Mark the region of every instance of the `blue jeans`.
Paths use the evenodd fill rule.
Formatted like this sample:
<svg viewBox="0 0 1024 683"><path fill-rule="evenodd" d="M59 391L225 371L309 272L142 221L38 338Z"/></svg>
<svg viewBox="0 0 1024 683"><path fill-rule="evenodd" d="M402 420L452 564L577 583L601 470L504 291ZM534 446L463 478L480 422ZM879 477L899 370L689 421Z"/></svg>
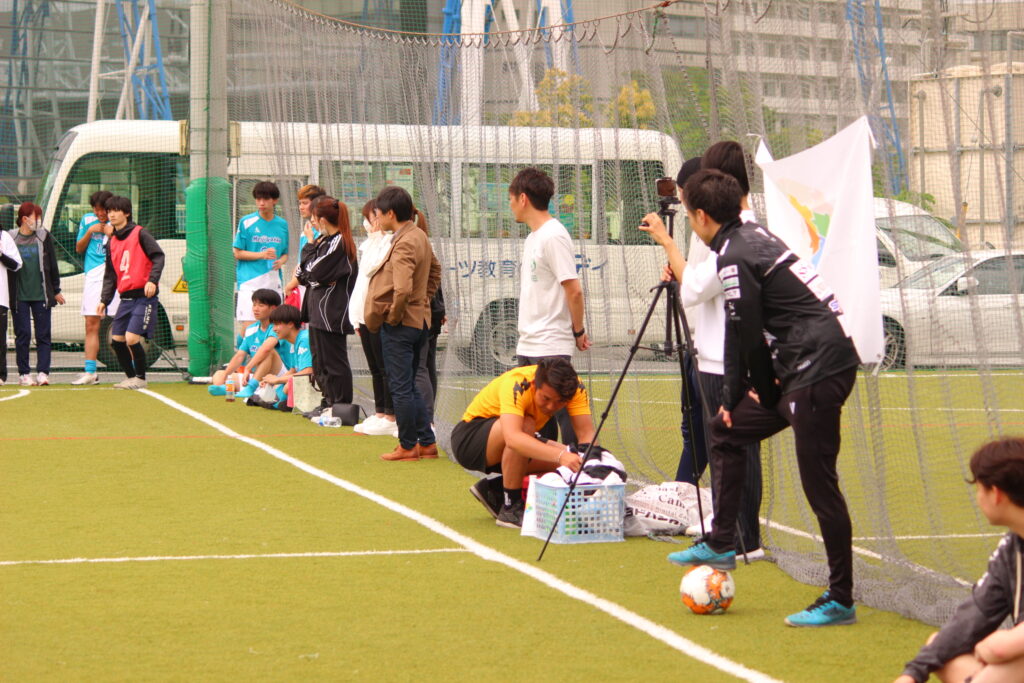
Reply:
<svg viewBox="0 0 1024 683"><path fill-rule="evenodd" d="M31 372L29 351L32 335L32 326L34 322L37 351L37 372L49 374L51 365L51 309L46 306L44 301L19 301L13 317L15 336L16 358L19 374L26 375Z"/></svg>
<svg viewBox="0 0 1024 683"><path fill-rule="evenodd" d="M421 354L424 350L428 333L427 328L419 329L402 325L394 326L384 323L380 330L385 369L393 403L399 432L399 440L402 448L411 449L418 443L425 446L435 442L423 398L416 385L415 378Z"/></svg>

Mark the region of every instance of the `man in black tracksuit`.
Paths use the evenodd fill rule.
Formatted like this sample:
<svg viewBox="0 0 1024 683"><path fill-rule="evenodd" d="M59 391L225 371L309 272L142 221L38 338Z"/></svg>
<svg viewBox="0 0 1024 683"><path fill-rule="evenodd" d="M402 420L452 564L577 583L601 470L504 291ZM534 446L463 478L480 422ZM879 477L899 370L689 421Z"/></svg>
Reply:
<svg viewBox="0 0 1024 683"><path fill-rule="evenodd" d="M819 522L830 566L829 590L810 607L785 619L791 626L821 626L856 622L852 593L852 530L847 506L839 488L836 464L840 443L840 411L853 386L859 361L853 342L842 329L840 304L811 264L795 256L784 243L758 224L739 222L741 189L735 179L710 169L696 174L684 187L685 203L695 232L719 255L717 264L726 302L725 369L721 411L712 423L711 448L722 464L715 474L718 508L710 536L690 549L668 556L676 564L708 564L729 570L735 566L736 520L747 464L746 447L791 426L794 432L798 464L805 495Z"/></svg>

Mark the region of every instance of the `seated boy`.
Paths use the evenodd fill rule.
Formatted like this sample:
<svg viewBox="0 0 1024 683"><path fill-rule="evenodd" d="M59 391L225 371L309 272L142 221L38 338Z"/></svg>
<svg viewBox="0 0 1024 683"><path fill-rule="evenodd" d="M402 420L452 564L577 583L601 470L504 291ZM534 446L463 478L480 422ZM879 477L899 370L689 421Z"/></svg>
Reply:
<svg viewBox="0 0 1024 683"><path fill-rule="evenodd" d="M971 596L960 605L947 623L928 642L905 668L897 683L925 682L932 672L944 683L969 681L973 683L1016 682L1024 680L1024 613L1022 609L1021 563L1024 547L1024 437L1000 439L984 445L974 453L969 464L975 486L978 506L991 524L1010 528L989 560L987 571L973 587ZM999 627L1009 615L1014 627L1002 631Z"/></svg>
<svg viewBox="0 0 1024 683"><path fill-rule="evenodd" d="M270 313L281 304L281 298L279 293L271 289L262 288L252 292L252 311L255 321L247 327L239 340L236 352L224 368L214 373L211 384L207 389L212 396L224 396L226 392L225 384L228 377L256 356L261 347L268 338L276 338L269 320ZM250 367L252 378L246 387L236 387L237 397L244 398L250 396L265 372L269 369L265 363L261 365L253 363Z"/></svg>
<svg viewBox="0 0 1024 683"><path fill-rule="evenodd" d="M586 391L569 361L557 357L543 359L539 364L515 368L494 379L478 393L452 431L451 442L454 458L466 469L487 473L502 472L503 502L498 502L493 480L481 479L470 490L496 520L497 525L513 528L521 527L524 508L521 488L524 475L552 471L564 465L578 472L582 458L567 446L538 437L536 433L559 410L566 408L579 442L590 443L595 432Z"/></svg>
<svg viewBox="0 0 1024 683"><path fill-rule="evenodd" d="M307 330L301 329L301 313L296 307L289 305L281 305L273 310L269 317L276 339L268 337L264 345L276 345L276 353L280 360L280 370L276 372L267 372L262 375L261 386L276 386L277 401L274 406L288 411L286 390L288 379L294 376L312 375L312 359Z"/></svg>

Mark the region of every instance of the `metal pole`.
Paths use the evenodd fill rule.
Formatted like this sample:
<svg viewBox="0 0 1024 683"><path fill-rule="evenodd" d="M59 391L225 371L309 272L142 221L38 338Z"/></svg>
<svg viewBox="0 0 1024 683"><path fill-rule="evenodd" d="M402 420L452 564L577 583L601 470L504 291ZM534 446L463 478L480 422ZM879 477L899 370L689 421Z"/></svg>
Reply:
<svg viewBox="0 0 1024 683"><path fill-rule="evenodd" d="M226 51L227 16L226 3L215 0L192 0L190 6L190 30L191 34L189 143L190 155L190 180L209 177L227 177L228 142Z"/></svg>
<svg viewBox="0 0 1024 683"><path fill-rule="evenodd" d="M124 76L123 84L115 119L121 119L130 114L132 99L130 95L131 85L138 62L145 32L148 26L149 18L149 4L144 6L142 14L137 25L130 55Z"/></svg>
<svg viewBox="0 0 1024 683"><path fill-rule="evenodd" d="M987 88L983 88L979 93L978 120L978 131L979 181L979 241L983 248L986 242L985 235L985 210L986 206L985 197L986 192L985 179L985 158L984 119L984 106L988 90Z"/></svg>
<svg viewBox="0 0 1024 683"><path fill-rule="evenodd" d="M1014 211L1014 187L1016 182L1015 165L1015 145L1013 125L1013 81L1014 77L1013 60L1013 38L1024 39L1024 31L1009 31L1006 36L1007 44L1006 67L1003 92L1004 100L1004 157L1006 185L1005 210L1005 246L1008 248L1014 245L1016 222Z"/></svg>
<svg viewBox="0 0 1024 683"><path fill-rule="evenodd" d="M87 122L95 121L97 112L99 93L98 94L103 41L104 35L103 31L105 23L105 8L106 0L96 0L96 12L95 16L88 99L87 110Z"/></svg>

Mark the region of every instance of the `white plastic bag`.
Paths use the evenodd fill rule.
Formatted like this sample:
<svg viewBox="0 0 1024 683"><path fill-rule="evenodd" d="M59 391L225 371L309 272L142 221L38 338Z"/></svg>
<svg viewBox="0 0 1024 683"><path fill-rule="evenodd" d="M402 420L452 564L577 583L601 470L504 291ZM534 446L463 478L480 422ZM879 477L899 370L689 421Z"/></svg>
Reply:
<svg viewBox="0 0 1024 683"><path fill-rule="evenodd" d="M529 485L526 497L523 521L521 529L521 536L537 537L536 492L535 484L537 479L536 475L530 475L529 480Z"/></svg>
<svg viewBox="0 0 1024 683"><path fill-rule="evenodd" d="M661 484L646 486L626 497L624 532L626 536L645 536L651 533L662 535L682 535L688 526L700 523L696 489L692 484L679 482L665 482ZM702 488L700 492L702 511L705 516L712 512L710 489Z"/></svg>

